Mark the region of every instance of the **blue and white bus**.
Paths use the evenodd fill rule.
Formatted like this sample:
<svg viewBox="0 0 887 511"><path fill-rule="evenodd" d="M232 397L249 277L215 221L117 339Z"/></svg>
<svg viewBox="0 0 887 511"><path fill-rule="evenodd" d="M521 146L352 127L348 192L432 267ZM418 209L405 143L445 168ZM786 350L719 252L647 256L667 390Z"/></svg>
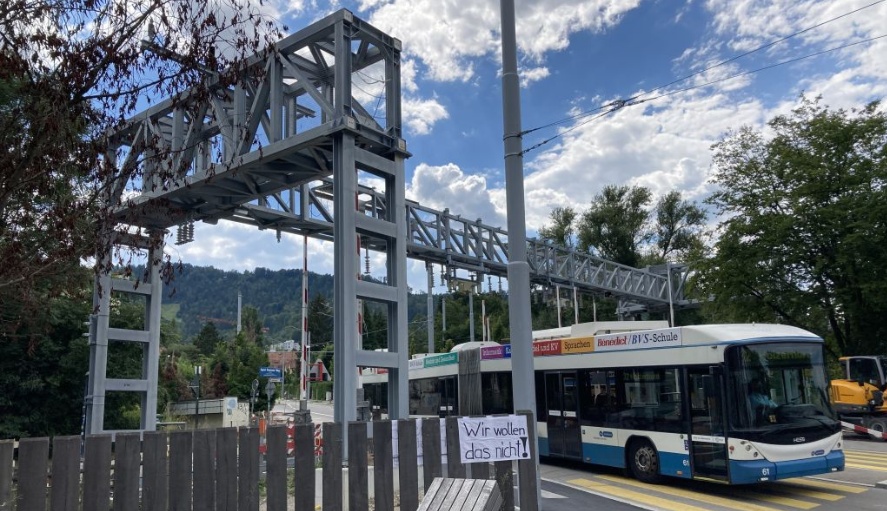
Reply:
<svg viewBox="0 0 887 511"><path fill-rule="evenodd" d="M533 341L540 455L628 469L639 480L653 482L665 476L743 484L834 472L845 469L841 425L829 403L823 340L814 334L791 326L764 324L707 325L637 330L619 323L574 325L567 337ZM481 347L481 385L459 386L458 352L415 357L410 366L410 414L419 416L459 414L460 393L479 392L484 414L512 412L510 346L491 344ZM364 376L365 394L375 408L385 409L386 374Z"/></svg>

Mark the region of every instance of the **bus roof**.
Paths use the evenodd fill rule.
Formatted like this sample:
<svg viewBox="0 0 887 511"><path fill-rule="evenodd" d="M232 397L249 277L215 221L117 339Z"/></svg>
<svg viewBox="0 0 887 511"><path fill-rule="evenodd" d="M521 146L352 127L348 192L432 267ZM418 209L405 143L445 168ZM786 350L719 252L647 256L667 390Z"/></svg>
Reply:
<svg viewBox="0 0 887 511"><path fill-rule="evenodd" d="M733 341L747 341L779 339L791 339L817 341L822 341L820 337L808 331L792 326L776 324L754 323L747 324L726 324L694 325L681 327L684 345L701 344L715 344Z"/></svg>

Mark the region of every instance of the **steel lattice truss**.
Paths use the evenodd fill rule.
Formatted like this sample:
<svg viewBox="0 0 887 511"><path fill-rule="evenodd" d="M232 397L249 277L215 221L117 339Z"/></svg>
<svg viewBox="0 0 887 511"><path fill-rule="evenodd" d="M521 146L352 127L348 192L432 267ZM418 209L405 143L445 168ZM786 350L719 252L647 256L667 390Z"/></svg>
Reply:
<svg viewBox="0 0 887 511"><path fill-rule="evenodd" d="M359 158L371 162L379 155L406 151L399 124L387 128L385 119L400 119L400 84L386 80L399 58L400 43L343 10L277 43L271 49L250 59L235 84L225 85L210 78L209 91L186 93L158 104L132 119L127 127L114 134L110 158L114 158L122 177L114 184L117 197L125 186L136 191L119 211L119 221L144 227L164 228L188 221L202 220L211 222L231 217L238 206L276 193L333 173L333 135L346 129L357 133ZM334 87L344 66L335 66L335 43L338 31L353 41L350 81L356 93L348 97ZM142 176L138 180L127 179L138 170Z"/></svg>
<svg viewBox="0 0 887 511"><path fill-rule="evenodd" d="M406 152L399 125L387 128L385 119L400 118L399 84L384 80L400 51L400 43L344 11L339 12L279 42L269 53L252 58L237 84L211 86L209 95L187 95L166 101L142 113L114 137L114 158L125 177L138 167L145 176L127 185L138 190L118 213L120 222L150 228L185 227L182 242L190 241L189 228L196 220L214 223L221 219L254 225L260 228L333 240L333 136L344 129L357 134L357 160L370 163L393 152ZM528 259L534 283L559 284L598 294L607 294L651 308L692 304L683 298L684 267L674 266L665 271L632 268L541 241L528 239ZM407 256L452 268L499 276L507 275L508 233L502 229L408 202L405 213L408 224ZM352 97L336 97L335 32L344 26L352 39ZM371 181L361 180L359 204L366 217L383 218L387 210L385 193L373 191ZM361 242L371 249L384 249L371 238ZM127 180L119 179L116 188L120 194Z"/></svg>
<svg viewBox="0 0 887 511"><path fill-rule="evenodd" d="M683 297L686 267L678 265L639 269L619 264L544 241L527 239L529 263L533 282L545 285L558 284L597 294L606 294L639 304L648 309L667 307L669 303L669 272L671 272L672 302L677 307L696 305ZM408 201L405 210L409 235L407 246L408 257L467 271L503 277L507 275L508 251L508 233L501 228L486 225L480 219L468 220L447 210L440 211ZM332 180L325 178L294 189L285 190L235 208L227 219L265 229L308 236L333 241ZM387 210L384 196L368 186L360 186L359 202L362 213L371 217L383 216ZM361 244L376 249L371 239Z"/></svg>

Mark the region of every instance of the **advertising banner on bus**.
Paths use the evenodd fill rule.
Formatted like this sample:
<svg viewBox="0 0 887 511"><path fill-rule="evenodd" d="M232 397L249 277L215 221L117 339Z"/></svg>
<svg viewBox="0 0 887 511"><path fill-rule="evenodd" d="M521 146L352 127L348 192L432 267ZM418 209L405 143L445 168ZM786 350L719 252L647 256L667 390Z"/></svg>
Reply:
<svg viewBox="0 0 887 511"><path fill-rule="evenodd" d="M426 356L423 360L425 368L436 367L446 365L454 364L458 363L458 353L445 353L443 354Z"/></svg>
<svg viewBox="0 0 887 511"><path fill-rule="evenodd" d="M594 337L594 350L599 352L604 351L627 350L657 348L682 346L681 330L678 328L671 328L661 330L630 332L614 334L602 335Z"/></svg>
<svg viewBox="0 0 887 511"><path fill-rule="evenodd" d="M561 340L561 354L569 354L586 353L594 351L595 348L594 337L583 337L579 338L570 338Z"/></svg>
<svg viewBox="0 0 887 511"><path fill-rule="evenodd" d="M561 355L561 340L547 340L545 341L537 341L533 343L533 352L534 356Z"/></svg>
<svg viewBox="0 0 887 511"><path fill-rule="evenodd" d="M510 343L509 345L495 346L489 346L481 348L481 359L484 360L498 359L507 358L511 358L511 348Z"/></svg>

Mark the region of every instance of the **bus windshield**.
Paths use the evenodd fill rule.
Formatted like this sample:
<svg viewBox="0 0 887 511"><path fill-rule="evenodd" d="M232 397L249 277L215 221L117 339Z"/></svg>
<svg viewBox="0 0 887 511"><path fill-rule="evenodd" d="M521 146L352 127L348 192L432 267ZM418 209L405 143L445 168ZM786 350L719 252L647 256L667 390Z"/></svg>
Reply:
<svg viewBox="0 0 887 511"><path fill-rule="evenodd" d="M732 347L726 352L729 423L732 431L739 436L778 444L791 443L801 434L809 441L828 436L840 430L840 425L829 403L827 391L828 384L822 346L818 344L792 343L764 343Z"/></svg>

